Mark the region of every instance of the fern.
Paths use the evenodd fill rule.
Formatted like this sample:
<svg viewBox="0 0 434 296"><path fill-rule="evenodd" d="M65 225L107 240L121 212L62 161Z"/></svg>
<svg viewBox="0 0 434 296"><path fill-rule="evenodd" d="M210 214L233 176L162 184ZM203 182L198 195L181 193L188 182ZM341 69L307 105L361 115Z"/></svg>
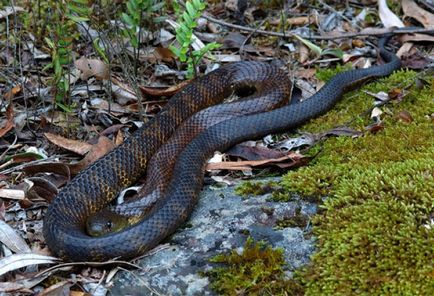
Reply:
<svg viewBox="0 0 434 296"><path fill-rule="evenodd" d="M199 50L193 50L192 45L194 41L193 31L197 26L196 20L200 17L201 13L206 7L205 3L201 0L186 1L185 11L181 14L179 6L174 5L175 10L177 11L179 16L177 21L179 26L176 30L176 39L179 44L179 48L170 45L170 49L181 62L187 62L187 77L191 78L192 76L196 76L196 68L203 56L211 51L220 47L221 45L215 42L209 43Z"/></svg>

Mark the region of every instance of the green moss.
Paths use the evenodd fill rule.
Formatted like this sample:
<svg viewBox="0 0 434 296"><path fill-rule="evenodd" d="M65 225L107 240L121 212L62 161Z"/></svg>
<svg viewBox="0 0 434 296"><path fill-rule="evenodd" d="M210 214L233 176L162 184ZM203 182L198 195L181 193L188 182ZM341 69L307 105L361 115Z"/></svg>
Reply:
<svg viewBox="0 0 434 296"><path fill-rule="evenodd" d="M224 254L218 255L210 261L221 264L224 266L215 268L205 274L212 280L212 289L221 295L303 295L302 287L296 281L286 279L284 271L285 261L282 249L273 249L261 242L255 243L250 237L247 241L241 254L234 250L228 254Z"/></svg>
<svg viewBox="0 0 434 296"><path fill-rule="evenodd" d="M323 205L325 211L314 218L314 232L318 239L318 252L313 257L310 265L296 274L304 284L306 295L434 295L434 230L428 226L434 212L434 131L430 115L434 110L433 90L434 80L430 79L431 85L423 89L411 88L409 94L399 103L393 103L383 108L382 118L385 128L375 134L367 132L364 136L354 139L346 137L330 138L323 143L322 151L309 166L289 173L282 179L282 185L287 191L309 196L328 196ZM361 130L369 123L369 116L360 116L373 100L359 91L355 102L355 95L350 94L330 113L313 121L303 128L311 131L324 130L349 121L351 117L358 116L349 126ZM375 93L381 90L388 90L398 85L405 86L416 79L416 73L401 70L389 78L363 88ZM404 110L411 114L413 121L407 124L399 119L398 113Z"/></svg>
<svg viewBox="0 0 434 296"><path fill-rule="evenodd" d="M326 82L332 78L337 74L344 71L352 70L352 66L351 64L347 64L343 65L338 64L336 67L337 68L323 68L325 69L318 68L315 74L316 78L325 82Z"/></svg>
<svg viewBox="0 0 434 296"><path fill-rule="evenodd" d="M432 115L434 111L434 79L430 77L424 89L416 87L414 81L418 79L416 72L402 70L387 78L368 85L357 91L350 93L332 110L325 115L308 123L301 129L311 132L321 132L340 125L348 126L360 131L365 131L364 135L358 138L342 137L329 138L321 144L320 151L308 166L289 172L275 188L280 188L272 198L282 201L290 200L293 192L305 197L323 199L322 212L313 218L314 233L318 239L318 251L312 258L311 264L296 272L296 280L302 283L306 295L434 295L434 227L432 220L434 208L434 131ZM374 99L365 92L388 91L398 87L404 89L407 93L401 101L381 107L384 128L374 134L364 130L371 122L369 111ZM238 280L239 272L247 271L246 263L240 263L226 269L226 282L214 282L215 286L231 284L231 276L236 275L236 288L219 292L230 294L250 288L248 281ZM413 119L409 123L399 120L400 111L407 111ZM325 78L335 73L331 72L319 77ZM281 221L283 227L293 221ZM283 266L283 260L277 264ZM275 280L278 286L280 280Z"/></svg>
<svg viewBox="0 0 434 296"><path fill-rule="evenodd" d="M240 185L235 188L235 193L244 197L248 197L250 195L263 195L271 192L276 190L277 183L275 182L253 182L247 181L240 184Z"/></svg>

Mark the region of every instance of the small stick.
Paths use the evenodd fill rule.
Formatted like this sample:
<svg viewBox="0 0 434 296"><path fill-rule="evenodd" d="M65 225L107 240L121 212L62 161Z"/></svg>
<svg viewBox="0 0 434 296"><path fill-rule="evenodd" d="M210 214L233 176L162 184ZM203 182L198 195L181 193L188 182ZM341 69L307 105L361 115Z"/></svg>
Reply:
<svg viewBox="0 0 434 296"><path fill-rule="evenodd" d="M430 28L429 29L413 27L407 28L383 28L379 29L362 31L354 33L344 33L339 35L331 36L320 36L316 35L308 36L303 36L303 38L314 40L329 40L349 38L363 36L380 36L384 35L388 33L399 34L406 34L423 33L433 35L434 33L434 29ZM290 32L284 32L284 33L262 30L234 24L229 23L212 17L207 15L201 15L206 19L211 22L224 26L255 34L261 34L280 37L286 38L289 37L293 37L297 34Z"/></svg>

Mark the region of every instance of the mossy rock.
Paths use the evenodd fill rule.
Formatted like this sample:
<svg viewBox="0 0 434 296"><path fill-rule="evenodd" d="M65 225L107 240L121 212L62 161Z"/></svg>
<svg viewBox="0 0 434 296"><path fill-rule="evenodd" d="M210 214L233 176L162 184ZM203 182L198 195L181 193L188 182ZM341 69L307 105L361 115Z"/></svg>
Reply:
<svg viewBox="0 0 434 296"><path fill-rule="evenodd" d="M312 258L311 264L296 272L295 280L301 282L306 295L434 295L434 129L433 125L434 101L434 79L429 77L422 88L415 80L423 81L416 72L401 70L390 76L350 93L332 110L322 117L313 120L303 127L303 131L320 132L341 125L349 126L365 133L359 138L341 137L329 138L321 144L320 152L308 166L290 172L283 177L279 185L279 200L291 199L293 192L309 198L316 196L318 201L325 200L321 206L324 210L314 218L314 233L318 238L318 251ZM382 107L381 117L384 128L373 134L365 129L371 122L368 110L373 107L373 98L367 94L396 89L404 95L402 99ZM401 120L401 112L411 115L411 120ZM261 185L245 186L253 193ZM331 73L325 73L323 79Z"/></svg>

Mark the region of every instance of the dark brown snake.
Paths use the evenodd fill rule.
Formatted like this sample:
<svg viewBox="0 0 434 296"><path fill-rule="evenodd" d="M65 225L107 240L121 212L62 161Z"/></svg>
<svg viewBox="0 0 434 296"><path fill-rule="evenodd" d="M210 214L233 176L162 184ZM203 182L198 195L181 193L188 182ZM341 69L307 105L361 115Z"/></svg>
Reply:
<svg viewBox="0 0 434 296"><path fill-rule="evenodd" d="M271 65L257 62L242 62L230 64L194 81L173 97L161 112L154 118L148 122L121 145L83 171L64 187L50 206L45 216L43 232L46 242L53 254L71 261L101 261L119 257L126 259L135 257L154 247L178 228L187 218L193 209L201 189L206 160L216 150L224 150L244 140L256 138L297 127L305 122L326 112L339 100L343 93L367 80L388 75L400 67L400 60L393 54L383 49L388 38L384 38L379 41L380 54L387 63L383 65L359 70L353 70L341 73L332 78L320 91L307 100L262 113L232 118L214 125L201 133L189 143L179 156L172 173L172 177L164 192L141 221L121 231L98 237L93 237L86 234L85 229L86 219L104 208L122 189L135 181L145 170L149 160L170 136L178 126L192 114L221 101L234 90L246 86L255 86L259 93L266 93L271 98L284 95L289 96L290 85L284 73Z"/></svg>

